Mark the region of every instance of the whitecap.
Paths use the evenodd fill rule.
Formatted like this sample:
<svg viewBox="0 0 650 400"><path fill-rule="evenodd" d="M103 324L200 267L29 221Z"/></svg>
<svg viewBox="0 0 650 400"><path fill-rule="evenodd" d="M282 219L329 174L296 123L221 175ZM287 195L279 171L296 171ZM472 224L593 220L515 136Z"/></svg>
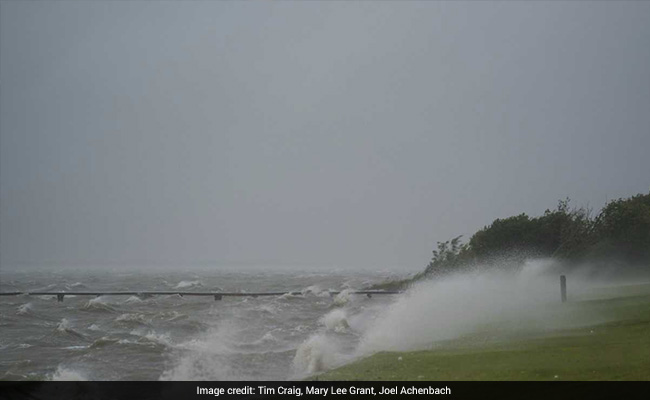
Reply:
<svg viewBox="0 0 650 400"><path fill-rule="evenodd" d="M273 315L277 314L277 306L274 305L270 303L264 303L259 306L259 311Z"/></svg>
<svg viewBox="0 0 650 400"><path fill-rule="evenodd" d="M320 323L324 325L327 329L335 332L340 333L347 331L350 327L347 319L347 314L345 310L341 309L334 309L325 315L320 319Z"/></svg>
<svg viewBox="0 0 650 400"><path fill-rule="evenodd" d="M184 319L188 318L188 315L174 311L168 312L170 311L164 311L166 312L161 312L157 314L156 313L156 318L162 319L163 320L169 322L175 321L180 319Z"/></svg>
<svg viewBox="0 0 650 400"><path fill-rule="evenodd" d="M98 339L93 342L89 347L90 348L100 348L105 346L108 345L116 343L120 340L118 339L105 336Z"/></svg>
<svg viewBox="0 0 650 400"><path fill-rule="evenodd" d="M32 309L32 303L25 303L17 308L16 314L19 315L26 315L31 313Z"/></svg>
<svg viewBox="0 0 650 400"><path fill-rule="evenodd" d="M122 314L115 319L116 322L137 323L144 324L148 324L148 322L147 318L144 314L136 313L125 313L127 314Z"/></svg>
<svg viewBox="0 0 650 400"><path fill-rule="evenodd" d="M345 357L339 353L337 345L327 335L321 334L317 334L310 337L299 346L293 361L294 372L299 376L303 376L324 371L340 364L344 361Z"/></svg>
<svg viewBox="0 0 650 400"><path fill-rule="evenodd" d="M77 283L69 284L64 285L69 289L73 289L84 288L87 286L80 282L75 282Z"/></svg>
<svg viewBox="0 0 650 400"><path fill-rule="evenodd" d="M62 333L67 334L78 337L84 339L84 335L80 333L73 329L71 322L68 319L64 318L57 324L56 330L58 333Z"/></svg>
<svg viewBox="0 0 650 400"><path fill-rule="evenodd" d="M200 280L195 280L193 281L183 281L179 282L176 286L173 287L176 289L187 289L197 287L202 287L203 285Z"/></svg>
<svg viewBox="0 0 650 400"><path fill-rule="evenodd" d="M134 330L130 332L130 334L139 337L136 343L141 344L153 344L160 345L168 347L173 347L174 345L169 335L170 334L163 333L163 334L150 331L145 332L141 330ZM129 343L134 343L133 341Z"/></svg>
<svg viewBox="0 0 650 400"><path fill-rule="evenodd" d="M56 330L60 332L67 332L67 331L72 329L71 324L69 320L65 318L63 318L58 324Z"/></svg>
<svg viewBox="0 0 650 400"><path fill-rule="evenodd" d="M69 368L58 366L56 371L50 376L50 381L86 381L88 380L85 375L79 372Z"/></svg>
<svg viewBox="0 0 650 400"><path fill-rule="evenodd" d="M337 306L343 306L347 304L351 301L351 294L352 290L350 289L346 289L342 291L334 298L332 305Z"/></svg>
<svg viewBox="0 0 650 400"><path fill-rule="evenodd" d="M142 303L143 301L143 299L137 296L131 296L127 299L122 303L127 304Z"/></svg>
<svg viewBox="0 0 650 400"><path fill-rule="evenodd" d="M233 347L234 338L239 334L231 323L224 323L215 328L209 330L200 337L177 344L177 348L184 350L180 357L175 359L173 366L161 374L160 380L228 380L245 379L239 374L234 372L233 367L229 360L231 356L237 352Z"/></svg>
<svg viewBox="0 0 650 400"><path fill-rule="evenodd" d="M116 310L108 304L106 298L102 296L99 296L88 301L82 306L82 310L87 311L91 311L112 312L116 312Z"/></svg>
<svg viewBox="0 0 650 400"><path fill-rule="evenodd" d="M72 346L64 347L64 349L71 350L82 350L88 348L87 346L79 345L75 346Z"/></svg>

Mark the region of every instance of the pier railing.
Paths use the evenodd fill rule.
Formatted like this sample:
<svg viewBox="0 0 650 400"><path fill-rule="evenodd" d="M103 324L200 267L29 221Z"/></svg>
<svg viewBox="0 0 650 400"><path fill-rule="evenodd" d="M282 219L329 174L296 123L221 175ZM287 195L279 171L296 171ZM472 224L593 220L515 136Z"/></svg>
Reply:
<svg viewBox="0 0 650 400"><path fill-rule="evenodd" d="M0 296L16 296L20 295L39 296L57 296L57 301L62 302L65 296L136 296L142 298L147 298L159 295L177 295L182 297L187 296L213 296L215 301L221 300L225 297L253 297L290 295L295 296L302 296L309 292L298 291L280 292L200 292L178 291L89 291L85 292L71 291L16 291L14 292L0 292ZM374 295L389 295L403 293L399 291L358 290L360 291L349 291L348 294L366 295L369 299ZM334 296L343 293L340 291L325 291L324 293Z"/></svg>

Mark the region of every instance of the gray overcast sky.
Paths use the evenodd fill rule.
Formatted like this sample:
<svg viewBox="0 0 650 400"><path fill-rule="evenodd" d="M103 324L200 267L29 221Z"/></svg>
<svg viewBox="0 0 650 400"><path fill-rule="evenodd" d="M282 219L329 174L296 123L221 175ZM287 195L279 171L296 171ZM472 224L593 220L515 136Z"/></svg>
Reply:
<svg viewBox="0 0 650 400"><path fill-rule="evenodd" d="M568 195L576 205L602 206L608 199L649 192L650 176L650 2L279 2L1 2L0 9L0 258L1 265L30 264L290 264L424 268L437 241L463 234L468 236L495 218L526 212L537 216Z"/></svg>

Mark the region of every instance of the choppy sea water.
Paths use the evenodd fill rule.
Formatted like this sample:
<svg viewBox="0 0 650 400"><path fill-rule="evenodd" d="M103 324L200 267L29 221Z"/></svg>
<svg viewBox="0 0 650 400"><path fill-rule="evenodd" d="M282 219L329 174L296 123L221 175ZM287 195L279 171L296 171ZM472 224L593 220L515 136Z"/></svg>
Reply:
<svg viewBox="0 0 650 400"><path fill-rule="evenodd" d="M0 296L0 379L9 380L267 380L298 379L350 361L361 337L381 311L395 300L395 296L367 296L347 294L347 290L361 289L387 278L390 273L351 273L339 271L317 272L246 270L183 272L166 271L80 270L25 269L0 272L0 291L125 291L158 290L258 292L269 291L302 291L300 296L248 297L225 297L220 302L208 297L165 295L143 299L135 296L66 296L63 302L57 302L56 296ZM337 296L329 296L329 290L344 292Z"/></svg>
<svg viewBox="0 0 650 400"><path fill-rule="evenodd" d="M589 270L566 273L570 302L561 304L558 267L554 261L532 259L517 269L478 269L421 281L402 294L367 297L348 293L394 277L394 272L309 271L269 269L142 270L138 272L116 269L58 270L0 270L0 291L152 291L301 292L301 294L266 297L225 297L218 302L211 297L161 295L144 299L136 296L66 297L63 302L57 302L56 296L0 296L0 380L276 380L301 379L380 351L403 351L453 346L482 346L491 343L561 334L569 329L607 322L615 317L581 305L580 296L592 298L594 288L619 288L623 282L595 279ZM330 296L330 291L342 291L338 296ZM647 280L631 282L637 285Z"/></svg>

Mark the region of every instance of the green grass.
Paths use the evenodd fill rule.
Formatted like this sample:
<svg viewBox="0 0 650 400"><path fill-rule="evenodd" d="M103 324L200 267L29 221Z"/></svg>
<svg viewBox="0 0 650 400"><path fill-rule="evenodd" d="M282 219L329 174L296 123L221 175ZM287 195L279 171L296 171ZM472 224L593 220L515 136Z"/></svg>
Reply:
<svg viewBox="0 0 650 400"><path fill-rule="evenodd" d="M438 348L431 350L407 352L383 352L317 376L312 379L325 380L650 380L650 294L618 298L573 302L560 305L550 312L558 317L549 323L554 328L543 330L537 329L515 332L509 329L510 335L497 335L488 327L482 332L440 344ZM570 330L564 326L575 326ZM567 325L567 320L575 323Z"/></svg>

